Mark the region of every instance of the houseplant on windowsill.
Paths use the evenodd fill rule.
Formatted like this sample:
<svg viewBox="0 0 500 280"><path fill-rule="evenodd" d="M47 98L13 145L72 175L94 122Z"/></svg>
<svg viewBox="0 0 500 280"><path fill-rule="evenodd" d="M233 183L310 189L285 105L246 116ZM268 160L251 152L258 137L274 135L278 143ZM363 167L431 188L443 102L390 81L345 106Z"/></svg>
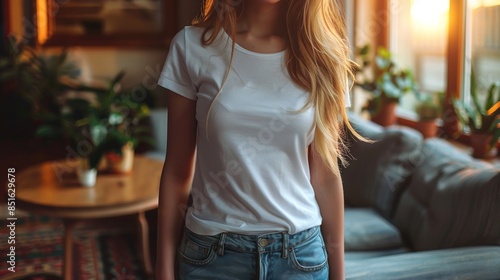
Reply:
<svg viewBox="0 0 500 280"><path fill-rule="evenodd" d="M417 94L415 87L415 82L411 71L407 70L398 70L390 52L383 48L379 48L378 52L373 63L370 58L370 46L366 45L356 50L357 60L361 60L361 65L356 68L357 78L356 85L360 87L364 90L371 93L371 97L364 109L370 112L373 121L383 126L393 125L396 121L395 109L402 96L410 92Z"/></svg>
<svg viewBox="0 0 500 280"><path fill-rule="evenodd" d="M432 95L425 94L421 94L420 97L415 106L415 111L418 116L418 120L416 124L416 128L423 136L425 138L435 137L437 133L438 128L436 122L437 119L441 117L442 113L442 104L443 104L445 95L444 92L437 92Z"/></svg>
<svg viewBox="0 0 500 280"><path fill-rule="evenodd" d="M457 115L462 126L470 128L471 145L473 149L473 156L479 158L487 157L497 143L500 138L500 83L498 82L491 84L488 90L484 104L480 104L478 96L478 91L477 82L473 71L471 77L470 94L472 101L472 105L463 101L453 100L454 107Z"/></svg>
<svg viewBox="0 0 500 280"><path fill-rule="evenodd" d="M436 121L441 115L441 107L437 104L430 98L427 98L417 103L415 109L419 119L418 120L416 128L422 134L424 138L428 138L435 137L437 133L437 128Z"/></svg>

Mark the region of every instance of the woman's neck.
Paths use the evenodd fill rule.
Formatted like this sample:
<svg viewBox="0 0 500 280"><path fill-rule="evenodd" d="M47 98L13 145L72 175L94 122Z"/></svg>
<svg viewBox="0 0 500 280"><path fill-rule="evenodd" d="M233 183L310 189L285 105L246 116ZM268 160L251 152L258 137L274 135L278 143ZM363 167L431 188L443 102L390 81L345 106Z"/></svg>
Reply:
<svg viewBox="0 0 500 280"><path fill-rule="evenodd" d="M280 31L279 24L281 8L281 1L277 1L276 3L264 3L264 1L246 0L243 13L238 22L238 33L244 33L259 38L265 38L279 35Z"/></svg>

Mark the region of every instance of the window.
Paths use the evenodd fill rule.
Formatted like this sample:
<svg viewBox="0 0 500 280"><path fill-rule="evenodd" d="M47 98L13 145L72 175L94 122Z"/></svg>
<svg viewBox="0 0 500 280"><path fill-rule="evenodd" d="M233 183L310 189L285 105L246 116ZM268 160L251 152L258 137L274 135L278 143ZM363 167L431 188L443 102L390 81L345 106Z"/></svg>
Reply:
<svg viewBox="0 0 500 280"><path fill-rule="evenodd" d="M452 98L463 98L465 102L470 102L470 85L471 69L473 69L477 80L480 97L484 99L486 90L492 82L500 81L500 0L356 0L356 42L370 42L377 46L387 47L393 54L395 60L400 68L409 68L414 74L421 91L431 94L442 90L445 95L442 121L444 134L449 137L455 137L459 131L456 116L451 102ZM415 114L406 114L413 111L416 99L412 96L405 96L398 111L399 121L403 124L413 125ZM461 137L460 140L468 141L468 137ZM374 29L378 32L369 32Z"/></svg>
<svg viewBox="0 0 500 280"><path fill-rule="evenodd" d="M464 88L464 93L463 97L466 102L470 102L470 87L469 78L472 70L474 72L477 82L479 98L482 104L487 96L487 90L492 83L500 81L500 0L469 0L467 4L466 22L467 34L466 38L465 59Z"/></svg>
<svg viewBox="0 0 500 280"><path fill-rule="evenodd" d="M446 85L447 59L446 57L447 45L449 0L390 0L389 50L391 51L398 67L411 70L418 85L418 91L437 99L436 93L446 91ZM415 95L407 94L402 99L400 103L400 111L404 113L413 112L417 101Z"/></svg>

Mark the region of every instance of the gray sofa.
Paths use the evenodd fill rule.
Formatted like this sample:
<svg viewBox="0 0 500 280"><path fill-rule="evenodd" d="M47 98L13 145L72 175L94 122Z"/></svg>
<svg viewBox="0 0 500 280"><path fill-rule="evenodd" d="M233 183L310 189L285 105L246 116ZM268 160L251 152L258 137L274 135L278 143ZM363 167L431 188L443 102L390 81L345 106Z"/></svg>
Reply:
<svg viewBox="0 0 500 280"><path fill-rule="evenodd" d="M440 139L423 140L419 133L408 128L394 127L384 128L351 114L351 123L363 135L377 141L371 145L350 139L351 160L349 166L341 169L346 203L345 218L346 279L500 279L500 168L474 159Z"/></svg>

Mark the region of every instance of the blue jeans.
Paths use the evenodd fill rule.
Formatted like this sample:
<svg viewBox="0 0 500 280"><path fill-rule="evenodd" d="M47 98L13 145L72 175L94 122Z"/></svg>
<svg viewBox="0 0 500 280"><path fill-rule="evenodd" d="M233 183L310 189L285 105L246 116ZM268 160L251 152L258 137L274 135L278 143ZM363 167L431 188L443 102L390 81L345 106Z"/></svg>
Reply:
<svg viewBox="0 0 500 280"><path fill-rule="evenodd" d="M206 236L195 234L186 228L178 251L179 257L178 280L196 280L200 279L221 280L227 279L236 280L303 280L307 279L316 280L328 280L328 259L323 238L319 227L314 227L292 235L285 232L260 235L246 235L230 233L223 233L213 236Z"/></svg>

